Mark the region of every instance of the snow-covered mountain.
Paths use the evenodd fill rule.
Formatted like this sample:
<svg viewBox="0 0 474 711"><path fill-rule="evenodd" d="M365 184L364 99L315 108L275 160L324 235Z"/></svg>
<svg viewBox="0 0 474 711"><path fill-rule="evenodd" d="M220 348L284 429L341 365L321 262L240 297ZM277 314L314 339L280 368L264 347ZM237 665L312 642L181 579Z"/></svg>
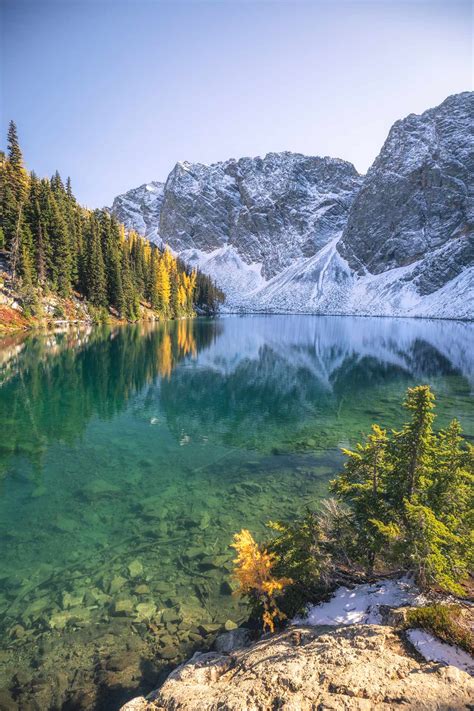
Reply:
<svg viewBox="0 0 474 711"><path fill-rule="evenodd" d="M139 234L146 235L151 242L161 244L158 231L159 226L160 214L164 196L164 183L155 181L150 182L152 183L144 184L134 189L130 190L114 199L113 206L111 210L118 220L124 224L130 229L136 230Z"/></svg>
<svg viewBox="0 0 474 711"><path fill-rule="evenodd" d="M115 198L111 211L122 221L155 241L166 243L185 260L211 275L226 293L226 311L289 312L423 316L458 318L474 318L474 288L473 187L474 159L472 129L474 94L467 92L447 98L440 106L396 122L375 162L365 177L359 175L353 165L339 159L308 157L291 153L272 153L262 158L244 158L211 165L177 163L165 183L150 183Z"/></svg>

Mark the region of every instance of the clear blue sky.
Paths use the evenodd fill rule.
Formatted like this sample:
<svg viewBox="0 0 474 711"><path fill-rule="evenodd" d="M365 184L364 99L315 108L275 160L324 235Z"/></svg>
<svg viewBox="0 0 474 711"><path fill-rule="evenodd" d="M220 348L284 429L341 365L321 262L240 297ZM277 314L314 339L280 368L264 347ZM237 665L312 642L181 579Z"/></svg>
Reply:
<svg viewBox="0 0 474 711"><path fill-rule="evenodd" d="M440 103L447 95L471 88L471 2L453 0L289 1L108 0L1 0L1 116L2 146L8 119L16 120L28 167L41 175L50 175L56 168L65 176L70 175L79 200L91 207L109 204L115 195L152 179L164 179L177 160L213 162L231 157L262 155L270 151L292 150L308 154L337 156L351 161L364 173L377 154L394 120Z"/></svg>

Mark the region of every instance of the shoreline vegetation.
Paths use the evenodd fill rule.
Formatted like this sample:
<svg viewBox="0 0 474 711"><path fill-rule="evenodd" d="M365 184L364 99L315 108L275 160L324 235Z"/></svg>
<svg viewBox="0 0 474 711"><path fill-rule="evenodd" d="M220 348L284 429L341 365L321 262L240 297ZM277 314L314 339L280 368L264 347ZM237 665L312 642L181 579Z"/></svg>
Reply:
<svg viewBox="0 0 474 711"><path fill-rule="evenodd" d="M271 708L275 699L298 704L302 698L320 702L326 692L334 704L338 693L379 703L392 683L410 708L431 708L435 698L463 709L473 687L468 672L474 668L473 613L465 599L472 599L474 447L464 439L457 419L438 432L433 429L435 397L428 385L408 388L403 405L410 417L399 430L386 431L374 423L370 434L353 450L343 449L346 459L342 470L330 484L331 497L290 523L269 521L270 537L260 545L246 528L235 535L231 546L236 552L231 580L235 595L246 599L250 615L247 624L220 631L212 652L199 652L172 672L160 688L145 697L136 697L122 707L122 711L181 708L193 711L236 702ZM416 671L416 689L403 681ZM371 670L371 681L357 670L360 665ZM342 676L354 677L339 689ZM344 662L338 660L344 648Z"/></svg>
<svg viewBox="0 0 474 711"><path fill-rule="evenodd" d="M225 298L223 292L205 275L195 269L191 269L166 248L161 249L132 230L126 230L106 209L90 210L79 205L72 191L70 177L65 184L57 171L51 179L39 178L25 169L15 123L11 121L8 128L7 153L0 152L0 333L23 329L44 323L63 321L74 322L81 321L101 323L111 320L117 322L134 322L138 320L162 320L193 316L197 313L214 313Z"/></svg>
<svg viewBox="0 0 474 711"><path fill-rule="evenodd" d="M364 581L394 575L409 575L421 591L461 597L472 595L471 577L474 561L474 446L464 439L460 423L454 418L445 429L434 432L435 397L429 386L422 385L407 389L403 406L410 416L400 429L388 431L373 423L370 435L353 450L342 449L346 459L342 472L330 482L331 498L323 500L317 511L309 510L292 523L270 521L267 525L274 535L262 545L257 544L248 530L235 534L232 545L237 552L234 575L238 583L238 592L247 599L253 617L262 620L264 631L275 631L275 623L302 613L309 602L347 582Z"/></svg>

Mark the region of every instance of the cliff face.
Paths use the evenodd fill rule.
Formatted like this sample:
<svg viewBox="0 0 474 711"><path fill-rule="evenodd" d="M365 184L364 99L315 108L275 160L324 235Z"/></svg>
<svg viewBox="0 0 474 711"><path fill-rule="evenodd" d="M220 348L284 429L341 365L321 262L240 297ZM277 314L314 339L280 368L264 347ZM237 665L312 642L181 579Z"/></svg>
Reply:
<svg viewBox="0 0 474 711"><path fill-rule="evenodd" d="M447 98L440 106L396 122L369 173L362 178L351 164L338 159L309 157L290 153L272 153L263 158L244 158L211 165L177 163L164 185L154 182L126 193L115 200L111 211L128 225L155 240L166 243L184 259L212 276L227 294L226 309L232 311L332 313L473 318L474 308L474 225L473 188L474 157L471 124L474 94L468 92Z"/></svg>
<svg viewBox="0 0 474 711"><path fill-rule="evenodd" d="M273 277L299 258L313 256L341 231L346 222L350 206L362 181L352 164L337 159L308 157L287 152L269 154L263 158L244 158L208 166L198 164L178 163L166 181L160 219L160 236L176 251L195 249L209 253L224 247L233 248L246 265L261 264L261 275L266 279Z"/></svg>
<svg viewBox="0 0 474 711"><path fill-rule="evenodd" d="M474 173L474 155L472 135L472 118L474 114L474 95L468 92L447 98L441 105L418 116L413 114L394 124L380 153L367 175L350 212L338 249L355 272L377 274L418 262L416 271L411 276L417 282L422 294L430 293L441 287L467 267L474 265L474 242L471 234L474 224L474 187L472 177Z"/></svg>

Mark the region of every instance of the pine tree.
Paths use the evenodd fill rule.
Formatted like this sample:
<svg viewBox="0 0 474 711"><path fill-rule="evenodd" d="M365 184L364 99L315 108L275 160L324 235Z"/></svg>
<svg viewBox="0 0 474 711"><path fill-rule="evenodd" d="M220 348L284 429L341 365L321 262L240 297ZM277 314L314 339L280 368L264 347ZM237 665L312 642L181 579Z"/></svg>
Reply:
<svg viewBox="0 0 474 711"><path fill-rule="evenodd" d="M15 199L19 205L25 202L28 192L28 176L24 167L23 156L19 144L16 125L13 121L10 121L8 131L7 145L8 147L8 168L10 185L14 195Z"/></svg>
<svg viewBox="0 0 474 711"><path fill-rule="evenodd" d="M408 533L406 543L405 559L416 576L418 584L424 589L436 585L447 591L457 594L464 594L460 582L467 578L469 572L468 561L462 538L454 532L437 517L431 508L405 501L405 512Z"/></svg>
<svg viewBox="0 0 474 711"><path fill-rule="evenodd" d="M400 431L394 431L388 438L386 432L375 426L365 444L359 444L356 451L343 450L348 459L343 471L331 485L332 490L350 507L353 518L353 534L355 558L365 557L370 571L378 560L382 564L393 563L414 573L422 588L437 585L451 592L461 592L460 584L474 564L474 549L472 535L474 524L474 447L464 441L459 423L455 419L447 428L436 435L433 431L435 397L428 386L419 386L408 390L404 405L412 416Z"/></svg>
<svg viewBox="0 0 474 711"><path fill-rule="evenodd" d="M121 315L131 321L135 321L139 315L139 301L134 287L131 273L129 247L127 242L123 243L121 263L122 267L121 273L122 275L122 284L124 309L121 313Z"/></svg>
<svg viewBox="0 0 474 711"><path fill-rule="evenodd" d="M107 291L108 303L114 306L121 315L123 313L125 306L122 282L120 240L121 239L119 226L115 219L111 218L104 213L102 217L103 245L107 286Z"/></svg>
<svg viewBox="0 0 474 711"><path fill-rule="evenodd" d="M370 573L374 567L376 555L383 543L383 538L378 527L373 524L373 520L384 522L388 521L388 514L385 502L387 483L392 473L392 465L388 457L388 441L387 432L377 425L373 425L371 434L367 438L364 444L358 444L355 451L342 449L347 458L344 469L337 479L332 482L330 488L335 493L346 503L350 505L354 515L355 526L354 539L354 546L356 553L361 559L365 559Z"/></svg>
<svg viewBox="0 0 474 711"><path fill-rule="evenodd" d="M411 414L411 420L398 432L394 432L392 443L392 457L396 471L393 480L397 484L388 492L394 504L400 508L405 497L411 502L419 490L432 475L434 437L432 428L434 417L433 411L435 398L429 386L418 386L413 388L409 388L403 405Z"/></svg>
<svg viewBox="0 0 474 711"><path fill-rule="evenodd" d="M50 215L49 230L52 240L52 259L53 285L61 296L66 297L70 295L73 276L73 263L72 246L66 221L61 213L60 206L52 193L50 199Z"/></svg>
<svg viewBox="0 0 474 711"><path fill-rule="evenodd" d="M92 304L98 307L104 307L107 303L107 287L99 224L96 216L92 215L89 222L88 243L87 247L88 255L86 270L86 288L88 298Z"/></svg>

